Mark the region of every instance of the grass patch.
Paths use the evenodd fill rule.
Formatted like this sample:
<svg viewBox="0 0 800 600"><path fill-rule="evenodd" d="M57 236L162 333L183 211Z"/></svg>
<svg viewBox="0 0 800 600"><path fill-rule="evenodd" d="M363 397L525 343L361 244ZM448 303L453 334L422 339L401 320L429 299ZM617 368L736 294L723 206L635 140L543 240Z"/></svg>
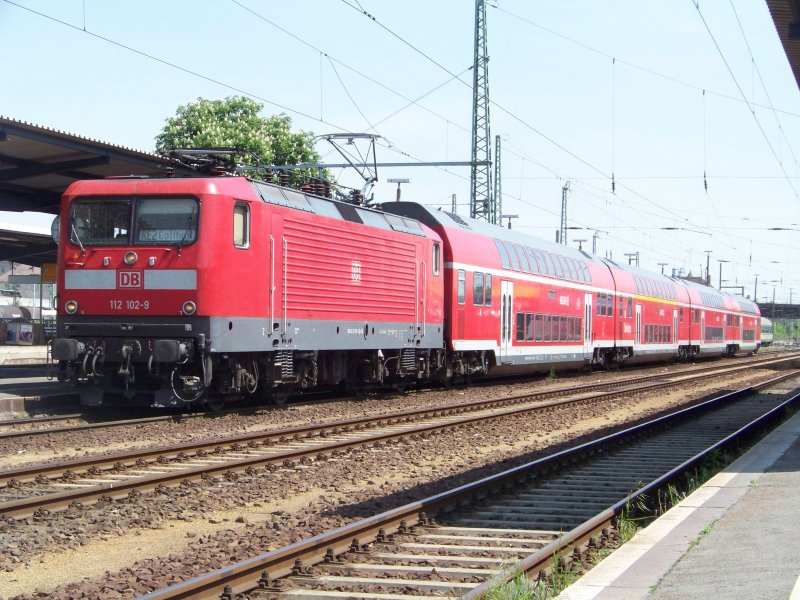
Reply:
<svg viewBox="0 0 800 600"><path fill-rule="evenodd" d="M519 564L513 567L514 575L509 581L495 583L482 598L489 600L552 600L581 576L579 573L566 569L560 553L553 555L550 576L546 578L541 578L534 581L528 578L520 569Z"/></svg>
<svg viewBox="0 0 800 600"><path fill-rule="evenodd" d="M710 523L705 527L701 531L696 538L689 543L689 549L696 547L700 543L702 539L710 533L717 521L716 519Z"/></svg>

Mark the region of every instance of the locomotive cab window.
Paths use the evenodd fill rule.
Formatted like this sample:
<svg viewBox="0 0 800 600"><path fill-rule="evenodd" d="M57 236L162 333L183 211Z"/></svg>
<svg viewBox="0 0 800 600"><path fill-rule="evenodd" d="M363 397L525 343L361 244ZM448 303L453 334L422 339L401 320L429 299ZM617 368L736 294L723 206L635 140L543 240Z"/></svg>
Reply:
<svg viewBox="0 0 800 600"><path fill-rule="evenodd" d="M191 198L160 198L75 199L70 208L70 219L68 227L71 242L80 246L138 245L187 245L193 243L197 238L198 202Z"/></svg>
<svg viewBox="0 0 800 600"><path fill-rule="evenodd" d="M188 198L141 198L136 201L134 229L135 244L175 244L181 246L191 244L196 240L198 219L198 204L196 200Z"/></svg>
<svg viewBox="0 0 800 600"><path fill-rule="evenodd" d="M131 216L132 199L77 199L72 204L70 209L69 238L72 243L81 246L106 245L129 245L129 235Z"/></svg>
<svg viewBox="0 0 800 600"><path fill-rule="evenodd" d="M238 248L248 248L250 240L250 210L248 205L243 203L236 203L234 206L233 221L233 238L234 246Z"/></svg>

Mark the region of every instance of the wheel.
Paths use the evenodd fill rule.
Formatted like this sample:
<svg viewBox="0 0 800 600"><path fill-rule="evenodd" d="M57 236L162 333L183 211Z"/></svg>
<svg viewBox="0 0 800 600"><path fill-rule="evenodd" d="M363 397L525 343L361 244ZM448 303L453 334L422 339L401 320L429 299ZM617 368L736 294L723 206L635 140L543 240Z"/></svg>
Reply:
<svg viewBox="0 0 800 600"><path fill-rule="evenodd" d="M269 401L272 405L281 406L285 405L288 401L289 397L288 393L275 393L270 396Z"/></svg>
<svg viewBox="0 0 800 600"><path fill-rule="evenodd" d="M207 397L204 399L204 403L208 409L212 412L219 412L223 410L225 406L226 402L224 397L220 396L215 396L211 397Z"/></svg>

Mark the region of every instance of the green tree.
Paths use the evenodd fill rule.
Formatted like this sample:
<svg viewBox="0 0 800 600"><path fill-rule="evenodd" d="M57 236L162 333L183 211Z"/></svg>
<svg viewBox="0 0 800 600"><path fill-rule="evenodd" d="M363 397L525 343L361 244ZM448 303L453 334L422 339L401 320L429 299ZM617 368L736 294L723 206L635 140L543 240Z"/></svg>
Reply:
<svg viewBox="0 0 800 600"><path fill-rule="evenodd" d="M263 109L263 105L249 98L241 96L233 96L220 100L211 100L199 98L194 102L179 106L174 117L168 117L161 133L156 136L156 150L162 152L183 148L235 147L245 152L236 157L237 165L250 166L264 165L285 165L319 161L319 155L314 149L314 133L305 131L291 132L291 118L284 114L262 117L258 113ZM317 173L308 172L293 172L292 177L293 182ZM263 169L249 172L252 176L262 178L267 174Z"/></svg>

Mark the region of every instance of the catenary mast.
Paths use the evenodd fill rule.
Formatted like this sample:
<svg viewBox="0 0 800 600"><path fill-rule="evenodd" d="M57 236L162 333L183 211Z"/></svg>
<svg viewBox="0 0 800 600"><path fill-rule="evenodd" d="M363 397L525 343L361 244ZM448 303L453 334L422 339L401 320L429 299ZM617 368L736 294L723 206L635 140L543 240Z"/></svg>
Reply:
<svg viewBox="0 0 800 600"><path fill-rule="evenodd" d="M470 217L496 224L499 216L493 195L492 180L491 139L489 100L486 12L485 0L476 0L474 52L472 137Z"/></svg>

